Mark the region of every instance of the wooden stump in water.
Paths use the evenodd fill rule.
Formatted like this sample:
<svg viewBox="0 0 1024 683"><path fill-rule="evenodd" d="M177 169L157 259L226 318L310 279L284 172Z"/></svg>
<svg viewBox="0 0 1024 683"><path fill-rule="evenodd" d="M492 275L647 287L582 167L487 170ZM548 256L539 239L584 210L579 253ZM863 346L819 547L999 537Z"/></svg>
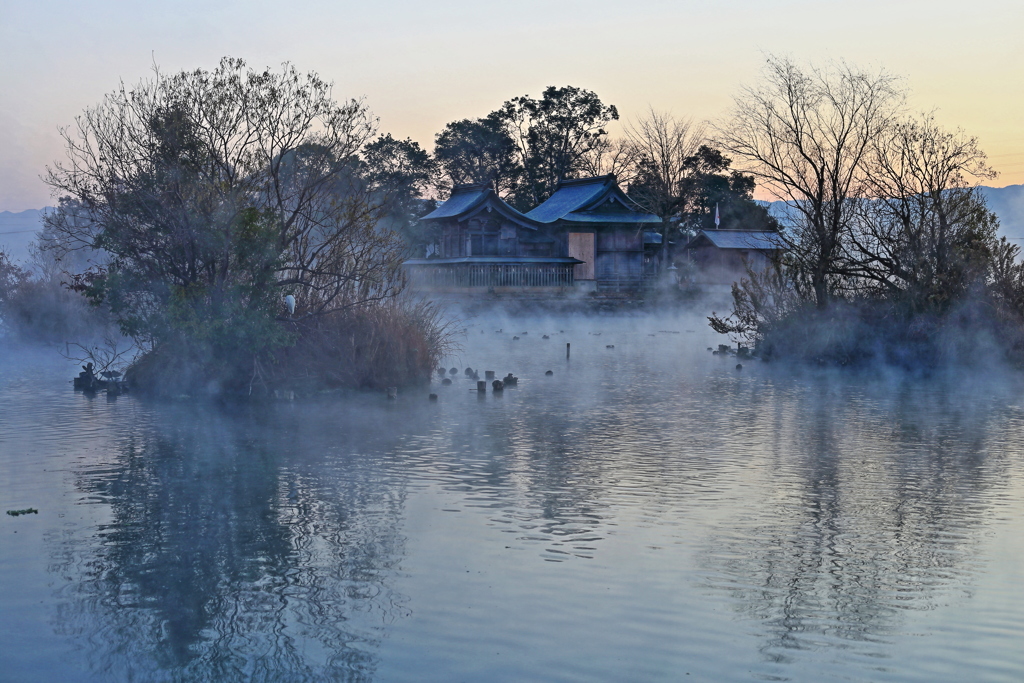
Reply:
<svg viewBox="0 0 1024 683"><path fill-rule="evenodd" d="M487 382L484 380L477 380L477 391L480 393L485 393L486 391Z"/></svg>

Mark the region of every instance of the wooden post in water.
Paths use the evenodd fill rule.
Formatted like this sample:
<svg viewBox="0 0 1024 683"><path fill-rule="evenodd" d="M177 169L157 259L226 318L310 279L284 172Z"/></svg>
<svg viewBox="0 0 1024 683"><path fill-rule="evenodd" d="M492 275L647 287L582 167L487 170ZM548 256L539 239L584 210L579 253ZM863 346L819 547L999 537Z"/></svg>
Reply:
<svg viewBox="0 0 1024 683"><path fill-rule="evenodd" d="M567 342L566 345L566 358L569 359L570 357L570 343Z"/></svg>
<svg viewBox="0 0 1024 683"><path fill-rule="evenodd" d="M477 380L477 393L486 393L487 382L484 380Z"/></svg>

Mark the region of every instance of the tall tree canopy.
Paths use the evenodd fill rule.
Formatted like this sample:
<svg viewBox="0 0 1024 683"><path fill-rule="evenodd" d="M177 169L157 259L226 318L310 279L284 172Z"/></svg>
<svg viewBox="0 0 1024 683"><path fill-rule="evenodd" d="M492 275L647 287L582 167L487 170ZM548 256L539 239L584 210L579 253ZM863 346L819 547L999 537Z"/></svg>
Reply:
<svg viewBox="0 0 1024 683"><path fill-rule="evenodd" d="M615 105L605 105L595 92L572 86L559 87L549 86L539 99L523 96L511 99L491 115L501 122L515 144L519 163L523 170L522 182L514 194L514 202L522 208L535 206L549 197L561 179L573 177L586 167L586 158L607 136L606 125L620 117Z"/></svg>
<svg viewBox="0 0 1024 683"><path fill-rule="evenodd" d="M604 104L595 92L572 86L559 87L549 86L538 99L526 95L508 100L497 110L480 119L467 119L451 122L436 136L434 157L440 171L439 193L444 196L456 183L492 183L497 193L519 209L529 210L547 199L561 180L593 174L599 169L618 169L626 164L625 147L609 142L606 126L619 117L616 106Z"/></svg>
<svg viewBox="0 0 1024 683"><path fill-rule="evenodd" d="M499 196L507 197L516 190L521 180L523 169L518 159L516 145L499 118L493 114L481 119L466 119L449 123L436 137L434 157L442 173L441 189L447 193L453 185L472 183L492 183Z"/></svg>
<svg viewBox="0 0 1024 683"><path fill-rule="evenodd" d="M314 74L303 75L287 64L279 71L249 69L242 60L225 58L216 69L156 75L130 89L122 86L76 120L76 125L63 131L68 157L49 170L47 179L56 194L67 198L47 220L60 245L88 247L107 257L77 281L94 302L107 304L124 333L155 347L167 343L206 358L234 359L283 343L283 328L274 319L285 314L283 294L296 296L302 315L316 315L394 296L401 287L401 244L393 234L375 228L384 208L360 174L358 155L377 124L360 101L334 102L329 85Z"/></svg>
<svg viewBox="0 0 1024 683"><path fill-rule="evenodd" d="M395 231L402 237L411 250L418 251L436 237L418 219L434 207L436 203L428 198L437 183L437 167L434 159L412 139L396 140L388 133L367 144L363 151L363 175L384 211L378 226Z"/></svg>

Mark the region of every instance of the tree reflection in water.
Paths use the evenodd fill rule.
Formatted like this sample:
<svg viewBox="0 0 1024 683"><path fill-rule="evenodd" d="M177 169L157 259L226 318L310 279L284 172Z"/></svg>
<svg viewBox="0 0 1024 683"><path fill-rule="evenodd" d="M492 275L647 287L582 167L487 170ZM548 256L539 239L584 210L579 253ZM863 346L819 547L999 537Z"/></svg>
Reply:
<svg viewBox="0 0 1024 683"><path fill-rule="evenodd" d="M330 449L330 434L317 443L299 420L255 414L229 417L192 409L155 410L153 422L127 435L110 463L77 472L77 488L104 500L110 507L110 521L85 536L70 536L58 544L52 569L69 580L62 593L56 621L57 631L80 639L98 676L122 680L257 681L370 680L376 665L374 651L387 623L406 614L403 597L388 587L388 579L402 556L403 544L397 525L405 501L402 486L383 485L373 472L375 436L362 435L369 452L339 455ZM356 418L334 432L335 437L358 425Z"/></svg>
<svg viewBox="0 0 1024 683"><path fill-rule="evenodd" d="M1011 402L980 390L964 391L934 383L908 382L892 391L889 384L869 386L820 378L793 391L792 385L760 389L772 411L763 417L761 426L777 435L759 470L759 488L775 491L774 500L759 499L737 520L715 532L707 558L715 586L733 594L740 609L756 619L766 633L762 651L771 661L790 662L796 650L836 647L870 657L879 657L881 643L897 630L901 611L933 609L952 592L965 591L977 570L972 555L995 488L1002 486L1007 462L997 446L1001 436L990 432L994 425L1007 423L998 408Z"/></svg>

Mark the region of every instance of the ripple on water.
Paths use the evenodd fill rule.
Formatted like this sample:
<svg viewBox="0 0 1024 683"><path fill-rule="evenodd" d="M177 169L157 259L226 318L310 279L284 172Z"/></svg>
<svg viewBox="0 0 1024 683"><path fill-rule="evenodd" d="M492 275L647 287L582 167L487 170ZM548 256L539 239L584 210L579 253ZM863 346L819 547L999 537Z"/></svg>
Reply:
<svg viewBox="0 0 1024 683"><path fill-rule="evenodd" d="M39 545L6 553L0 563L4 585L29 590L30 577L45 576L31 637L84 646L71 665L111 678L238 680L286 675L292 680L411 680L428 669L443 679L519 680L678 679L680 671L707 680L863 679L954 680L980 670L996 681L1024 673L1018 638L1024 633L1021 546L1010 531L1021 520L1024 421L1013 386L785 372L751 363L741 376L703 350L710 342L650 331L637 322L635 329L569 330L573 359L532 331L518 342L475 343L460 363L520 375L519 387L481 400L459 379L432 405L410 390L393 406L369 396L225 412L194 406L89 399L67 388L68 366L48 361L0 364L2 493L9 498L27 491L67 517L40 517ZM28 659L19 646L0 656L14 670ZM2 633L18 642L16 619Z"/></svg>

